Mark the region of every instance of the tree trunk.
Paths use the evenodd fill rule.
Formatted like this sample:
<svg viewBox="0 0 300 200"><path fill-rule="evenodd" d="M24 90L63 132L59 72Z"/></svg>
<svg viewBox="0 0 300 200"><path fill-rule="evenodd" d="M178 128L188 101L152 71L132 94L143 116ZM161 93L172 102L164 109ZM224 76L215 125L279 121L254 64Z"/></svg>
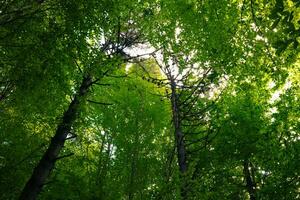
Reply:
<svg viewBox="0 0 300 200"><path fill-rule="evenodd" d="M78 92L76 93L74 98L65 112L63 118L62 122L57 127L56 133L52 139L48 148L36 167L35 168L30 178L23 189L23 190L19 199L22 200L35 200L44 185L47 178L50 174L56 162L59 158L59 154L65 143L67 136L71 129L73 123L76 118L78 112L78 108L80 103L80 98L86 95L88 91L88 89L92 84L92 80L91 76L86 76L83 80L80 87Z"/></svg>
<svg viewBox="0 0 300 200"><path fill-rule="evenodd" d="M181 124L180 115L179 117L180 112L178 102L178 96L176 90L176 85L175 81L173 77L170 78L171 84L171 101L172 107L173 123L175 131L175 140L177 152L177 156L179 168L181 179L181 198L183 199L187 199L187 184L185 174L187 170L186 153L184 138L184 135L181 129Z"/></svg>
<svg viewBox="0 0 300 200"><path fill-rule="evenodd" d="M249 192L250 200L256 200L256 185L253 179L253 176L251 176L250 167L249 162L250 164L249 160L244 160L243 169L244 174L246 183L246 187L248 194Z"/></svg>
<svg viewBox="0 0 300 200"><path fill-rule="evenodd" d="M135 121L135 126L137 131L136 131L133 144L133 148L131 149L129 153L130 153L129 157L131 157L130 175L129 179L128 190L128 200L133 200L136 193L135 182L137 170L137 163L139 158L140 146L139 142L140 140L140 133L138 115ZM143 111L141 108L141 112Z"/></svg>

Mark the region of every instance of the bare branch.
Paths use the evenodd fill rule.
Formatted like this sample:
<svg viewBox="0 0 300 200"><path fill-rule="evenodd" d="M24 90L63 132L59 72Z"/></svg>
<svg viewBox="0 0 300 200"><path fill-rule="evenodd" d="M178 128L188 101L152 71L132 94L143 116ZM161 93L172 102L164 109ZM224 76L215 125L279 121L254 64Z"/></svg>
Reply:
<svg viewBox="0 0 300 200"><path fill-rule="evenodd" d="M76 138L78 136L76 134L72 134L72 136L66 138L65 140L68 140Z"/></svg>
<svg viewBox="0 0 300 200"><path fill-rule="evenodd" d="M71 153L64 155L56 158L55 160L63 159L64 158L69 157L73 155L74 155L74 153Z"/></svg>
<svg viewBox="0 0 300 200"><path fill-rule="evenodd" d="M87 100L88 102L101 105L114 105L110 103L97 102L92 100Z"/></svg>

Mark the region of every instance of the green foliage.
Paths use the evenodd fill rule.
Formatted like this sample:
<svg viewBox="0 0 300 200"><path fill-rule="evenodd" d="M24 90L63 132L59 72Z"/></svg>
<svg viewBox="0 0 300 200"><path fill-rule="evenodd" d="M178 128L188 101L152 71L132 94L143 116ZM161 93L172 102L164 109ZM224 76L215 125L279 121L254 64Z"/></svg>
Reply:
<svg viewBox="0 0 300 200"><path fill-rule="evenodd" d="M83 77L89 75L94 80L87 96L80 99L75 121L56 164L38 199L181 199L180 188L183 181L187 179L188 199L249 199L244 163L248 163L257 199L299 199L299 109L300 80L299 71L299 37L300 3L296 0L251 1L229 0L179 0L139 1L125 0L17 1L9 0L0 2L0 199L17 199L23 187L48 146L70 103L75 97ZM179 110L187 153L188 172L183 175L179 173L174 135L173 117L170 93L170 76L164 71L163 66L171 66L177 85ZM154 57L129 57L136 52L140 54L152 47L157 51Z"/></svg>

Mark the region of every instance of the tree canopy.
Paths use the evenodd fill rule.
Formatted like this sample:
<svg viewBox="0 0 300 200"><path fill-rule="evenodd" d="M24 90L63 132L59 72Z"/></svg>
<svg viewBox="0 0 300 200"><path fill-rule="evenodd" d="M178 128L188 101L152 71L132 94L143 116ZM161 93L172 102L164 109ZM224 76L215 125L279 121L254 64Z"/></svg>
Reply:
<svg viewBox="0 0 300 200"><path fill-rule="evenodd" d="M70 0L66 1L50 0L7 0L0 2L0 199L32 200L37 199L97 199L110 200L121 199L136 200L140 199L185 200L199 199L203 200L236 199L262 200L272 199L285 200L300 199L300 169L299 165L300 143L300 52L300 0L143 0Z"/></svg>

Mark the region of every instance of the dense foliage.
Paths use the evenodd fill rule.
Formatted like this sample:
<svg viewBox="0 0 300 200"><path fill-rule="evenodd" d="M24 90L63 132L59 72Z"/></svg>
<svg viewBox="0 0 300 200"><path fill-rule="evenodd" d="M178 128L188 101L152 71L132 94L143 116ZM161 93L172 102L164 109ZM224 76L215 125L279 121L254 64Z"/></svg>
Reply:
<svg viewBox="0 0 300 200"><path fill-rule="evenodd" d="M272 199L285 200L300 199L300 169L299 165L300 145L300 44L300 0L294 0L144 0L70 0L66 1L50 0L7 0L0 2L0 199L105 199L109 200L120 199L203 199L207 200L232 199Z"/></svg>

